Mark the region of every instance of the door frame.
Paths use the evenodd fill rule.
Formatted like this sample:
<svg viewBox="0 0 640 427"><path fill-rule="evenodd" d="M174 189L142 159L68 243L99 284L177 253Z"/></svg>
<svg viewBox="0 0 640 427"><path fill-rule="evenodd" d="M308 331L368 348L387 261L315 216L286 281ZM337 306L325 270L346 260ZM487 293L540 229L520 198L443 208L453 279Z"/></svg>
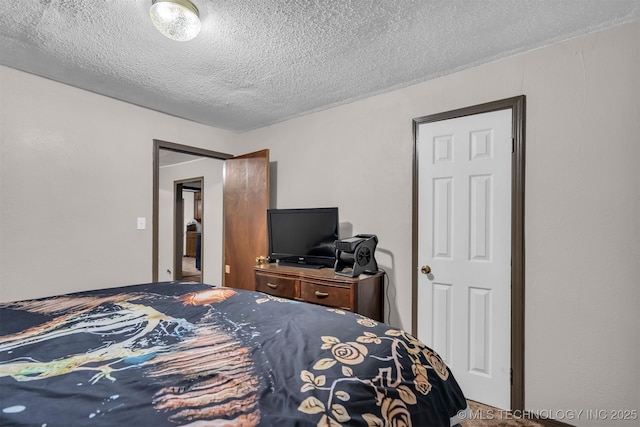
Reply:
<svg viewBox="0 0 640 427"><path fill-rule="evenodd" d="M418 200L419 196L418 179L418 128L421 124L435 122L505 109L512 109L512 203L511 216L512 220L511 239L511 343L511 385L510 402L511 410L524 410L524 366L525 300L524 232L525 160L525 95L518 96L454 110L425 116L413 119L413 165L412 230L412 333L417 336L418 285L417 274L419 266L418 253Z"/></svg>
<svg viewBox="0 0 640 427"><path fill-rule="evenodd" d="M159 277L158 273L159 259L159 229L158 225L159 219L159 165L160 149L163 149L188 154L217 159L224 160L234 157L233 155L175 143L156 139L153 139L153 199L152 204L153 208L152 217L152 281L157 282Z"/></svg>
<svg viewBox="0 0 640 427"><path fill-rule="evenodd" d="M173 197L174 201L173 218L173 274L174 280L182 280L182 258L184 251L182 234L177 231L182 229L184 224L184 213L183 184L178 181L174 181L174 193ZM180 229L178 226L180 224Z"/></svg>
<svg viewBox="0 0 640 427"><path fill-rule="evenodd" d="M185 185L192 183L198 183L202 193L202 202L204 205L204 176L187 178L174 181L174 209L173 220L174 250L173 262L174 280L183 280L182 264L185 250L184 243L184 192ZM200 260L200 276L202 282L204 275L203 252L201 247ZM200 218L201 230L201 241L203 241L205 236L204 229L205 229L204 218Z"/></svg>

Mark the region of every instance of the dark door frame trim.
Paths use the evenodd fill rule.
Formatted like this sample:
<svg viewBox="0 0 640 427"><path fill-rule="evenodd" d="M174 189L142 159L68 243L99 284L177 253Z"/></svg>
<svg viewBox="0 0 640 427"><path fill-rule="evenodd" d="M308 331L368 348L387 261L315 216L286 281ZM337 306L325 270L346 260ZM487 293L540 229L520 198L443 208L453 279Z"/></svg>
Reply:
<svg viewBox="0 0 640 427"><path fill-rule="evenodd" d="M412 240L412 307L412 334L417 334L417 308L418 287L417 283L418 259L418 149L417 144L418 128L420 124L434 122L505 109L512 109L512 139L513 143L512 156L512 229L511 233L512 251L511 282L511 404L511 410L524 410L524 366L525 274L524 258L525 254L524 235L525 148L525 95L514 97L469 107L417 118L413 120L413 161Z"/></svg>
<svg viewBox="0 0 640 427"><path fill-rule="evenodd" d="M194 182L198 182L202 193L202 203L204 207L204 175L199 177L187 178L174 181L174 209L173 220L174 250L173 264L174 278L178 280L183 279L182 265L184 250L184 246L183 242L184 238L184 205L183 192L186 187L185 184L189 184ZM204 251L202 246L200 256L200 270L201 282L204 275L204 263L202 263ZM201 218L201 237L204 242L205 230L205 223L204 218Z"/></svg>
<svg viewBox="0 0 640 427"><path fill-rule="evenodd" d="M225 160L233 157L233 155L174 143L155 139L153 139L153 198L152 205L153 205L152 222L152 281L157 282L159 277L158 273L159 259L159 231L158 227L159 215L159 161L160 149L162 149L216 159Z"/></svg>
<svg viewBox="0 0 640 427"><path fill-rule="evenodd" d="M183 184L178 181L174 181L173 204L173 276L174 280L182 280L182 258L184 251L184 247L182 241L182 234L179 235L179 229L178 224L184 224L184 209L183 188Z"/></svg>

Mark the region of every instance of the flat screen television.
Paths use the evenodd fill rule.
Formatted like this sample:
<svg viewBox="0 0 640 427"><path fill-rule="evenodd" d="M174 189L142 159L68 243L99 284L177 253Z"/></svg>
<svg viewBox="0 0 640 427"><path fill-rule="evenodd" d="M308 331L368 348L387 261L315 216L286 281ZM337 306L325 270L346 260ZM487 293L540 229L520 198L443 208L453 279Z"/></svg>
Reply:
<svg viewBox="0 0 640 427"><path fill-rule="evenodd" d="M267 209L267 221L270 261L275 261L281 264L315 268L333 267L335 263L335 242L339 237L338 207L329 207L327 208L274 209Z"/></svg>

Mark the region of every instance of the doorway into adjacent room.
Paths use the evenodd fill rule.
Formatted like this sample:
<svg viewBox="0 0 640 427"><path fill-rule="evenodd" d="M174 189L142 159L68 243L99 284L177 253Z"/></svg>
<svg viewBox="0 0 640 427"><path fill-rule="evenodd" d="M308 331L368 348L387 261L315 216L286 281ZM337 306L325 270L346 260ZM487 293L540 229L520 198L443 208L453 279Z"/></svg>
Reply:
<svg viewBox="0 0 640 427"><path fill-rule="evenodd" d="M181 145L164 141L154 140L153 152L154 156L153 215L153 281L194 280L198 277L184 277L200 275L199 281L217 285L223 283L223 244L222 193L224 162L231 155ZM197 229L200 228L200 271L196 267ZM195 221L197 216L202 220L199 226ZM200 192L200 202L196 202L197 192Z"/></svg>
<svg viewBox="0 0 640 427"><path fill-rule="evenodd" d="M230 286L239 288L254 289L254 268L257 258L267 255L266 210L269 206L269 172L270 168L268 149L237 156L160 140L153 140L153 207L152 282L175 280L174 273L183 268L182 259L176 262L177 254L181 259L188 242L182 240L182 235L187 232L189 218L184 218L185 204L182 191L175 190L176 182L183 185L194 180L193 176L202 177L202 219L206 218L206 240L204 226L202 227L201 256L202 265L206 265L206 270L201 270L203 282L212 285ZM174 242L183 242L183 250L174 251ZM182 220L175 220L175 211L184 213Z"/></svg>
<svg viewBox="0 0 640 427"><path fill-rule="evenodd" d="M174 209L174 246L175 280L202 282L204 267L203 245L204 235L203 197L204 177L174 181L174 196L175 200Z"/></svg>

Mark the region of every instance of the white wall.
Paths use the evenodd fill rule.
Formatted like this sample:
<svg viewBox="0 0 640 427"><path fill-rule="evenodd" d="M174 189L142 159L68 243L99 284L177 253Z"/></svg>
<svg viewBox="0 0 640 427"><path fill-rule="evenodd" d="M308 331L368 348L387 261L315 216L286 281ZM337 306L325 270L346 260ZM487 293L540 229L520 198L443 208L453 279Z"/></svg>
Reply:
<svg viewBox="0 0 640 427"><path fill-rule="evenodd" d="M525 199L526 269L525 403L528 410L604 409L640 409L640 267L640 104L640 25L636 22L490 63L410 87L267 127L242 135L247 150L269 147L271 160L277 163L277 207L339 206L342 221L352 222L354 233L376 233L380 241L376 255L379 265L390 273L390 323L411 329L411 267L412 118L524 94L527 98L526 129L526 195ZM580 420L564 420L577 425L602 425L602 420L587 420L585 414Z"/></svg>
<svg viewBox="0 0 640 427"><path fill-rule="evenodd" d="M217 285L221 285L223 280L222 266L223 248L223 207L222 203L223 193L223 171L224 161L217 159L203 158L190 162L159 168L159 229L158 280L163 281L173 279L173 203L174 181L200 177L203 177L203 213L202 223L203 231L202 252L203 282ZM185 223L193 219L193 194L188 203L185 196ZM190 204L191 216L187 217L186 204Z"/></svg>
<svg viewBox="0 0 640 427"><path fill-rule="evenodd" d="M4 67L0 68L0 300L15 300L94 288L149 282L152 278L152 160L153 138L234 154L235 134L155 112ZM147 230L136 230L136 217L146 217Z"/></svg>

